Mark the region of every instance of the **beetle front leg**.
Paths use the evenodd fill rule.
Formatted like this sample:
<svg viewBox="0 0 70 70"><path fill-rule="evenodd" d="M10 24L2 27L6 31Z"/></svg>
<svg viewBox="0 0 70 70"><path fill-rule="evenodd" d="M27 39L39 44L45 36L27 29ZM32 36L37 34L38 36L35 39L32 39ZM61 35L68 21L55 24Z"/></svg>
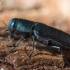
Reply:
<svg viewBox="0 0 70 70"><path fill-rule="evenodd" d="M23 35L18 41L17 43L13 45L12 49L7 52L10 53L11 53L15 47L17 47L20 42L24 37Z"/></svg>

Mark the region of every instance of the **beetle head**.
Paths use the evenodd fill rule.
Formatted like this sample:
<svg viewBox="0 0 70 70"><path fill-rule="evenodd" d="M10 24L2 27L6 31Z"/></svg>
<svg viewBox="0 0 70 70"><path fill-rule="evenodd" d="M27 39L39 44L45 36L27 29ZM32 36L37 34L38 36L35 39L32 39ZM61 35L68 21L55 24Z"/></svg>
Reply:
<svg viewBox="0 0 70 70"><path fill-rule="evenodd" d="M11 19L8 25L3 21L3 22L5 25L6 27L7 25L7 30L3 31L5 32L3 33L8 32L11 34L14 34L16 26L16 22L17 18L12 18L14 19Z"/></svg>
<svg viewBox="0 0 70 70"><path fill-rule="evenodd" d="M15 32L16 30L16 22L17 18L13 18L12 21L11 19L8 25L8 31L12 32L11 33L11 34Z"/></svg>

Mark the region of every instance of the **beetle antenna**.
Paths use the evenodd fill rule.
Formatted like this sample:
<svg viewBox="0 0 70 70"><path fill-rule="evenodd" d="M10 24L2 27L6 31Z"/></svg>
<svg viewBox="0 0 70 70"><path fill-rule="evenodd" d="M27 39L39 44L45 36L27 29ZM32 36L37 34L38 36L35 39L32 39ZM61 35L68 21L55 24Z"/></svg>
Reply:
<svg viewBox="0 0 70 70"><path fill-rule="evenodd" d="M6 27L7 27L7 24L3 21L2 21Z"/></svg>
<svg viewBox="0 0 70 70"><path fill-rule="evenodd" d="M6 34L4 33L8 32L10 31L6 30L1 34Z"/></svg>

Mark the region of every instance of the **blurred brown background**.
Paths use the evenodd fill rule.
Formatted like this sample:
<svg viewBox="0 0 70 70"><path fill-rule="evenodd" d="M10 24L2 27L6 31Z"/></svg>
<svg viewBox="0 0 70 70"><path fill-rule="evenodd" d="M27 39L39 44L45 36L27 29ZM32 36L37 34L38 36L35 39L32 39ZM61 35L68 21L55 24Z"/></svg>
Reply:
<svg viewBox="0 0 70 70"><path fill-rule="evenodd" d="M1 22L3 21L7 23L9 23L10 20L15 17L19 18L23 18L35 21L42 22L46 24L54 27L64 31L66 32L70 32L70 0L0 0L0 28L5 27L5 25Z"/></svg>

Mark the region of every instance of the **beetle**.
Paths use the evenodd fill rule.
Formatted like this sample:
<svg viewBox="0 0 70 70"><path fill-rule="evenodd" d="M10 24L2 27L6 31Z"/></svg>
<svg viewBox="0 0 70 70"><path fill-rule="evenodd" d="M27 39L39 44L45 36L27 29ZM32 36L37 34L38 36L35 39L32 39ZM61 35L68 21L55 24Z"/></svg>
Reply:
<svg viewBox="0 0 70 70"><path fill-rule="evenodd" d="M30 54L29 55L30 58L31 56L34 51L34 41L36 41L45 45L52 46L53 48L62 49L70 49L70 35L58 29L52 27L39 22L36 22L24 19L18 18L14 18L12 19L11 19L8 25L8 29L5 31L9 31L10 35L15 34L19 36L21 36L21 37L18 41L12 48L13 49L9 50L9 52L7 53L9 53L16 47L17 47L21 40L24 39L31 38L33 43L32 44L33 48ZM27 47L26 45L25 49L26 51L26 47Z"/></svg>

